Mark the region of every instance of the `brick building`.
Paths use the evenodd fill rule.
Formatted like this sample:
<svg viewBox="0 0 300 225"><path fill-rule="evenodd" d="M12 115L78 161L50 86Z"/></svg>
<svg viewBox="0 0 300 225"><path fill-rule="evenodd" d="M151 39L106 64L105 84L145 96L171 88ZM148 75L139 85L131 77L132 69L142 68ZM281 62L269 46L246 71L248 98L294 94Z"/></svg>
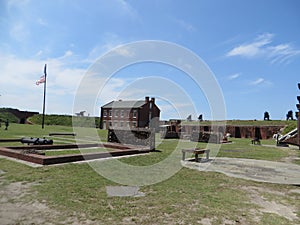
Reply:
<svg viewBox="0 0 300 225"><path fill-rule="evenodd" d="M160 114L160 110L155 103L155 98L150 99L147 95L144 100L132 101L124 101L122 100L109 102L101 107L100 122L100 129L107 129L110 127L117 128L115 127L132 128L144 128L149 127L158 128Z"/></svg>

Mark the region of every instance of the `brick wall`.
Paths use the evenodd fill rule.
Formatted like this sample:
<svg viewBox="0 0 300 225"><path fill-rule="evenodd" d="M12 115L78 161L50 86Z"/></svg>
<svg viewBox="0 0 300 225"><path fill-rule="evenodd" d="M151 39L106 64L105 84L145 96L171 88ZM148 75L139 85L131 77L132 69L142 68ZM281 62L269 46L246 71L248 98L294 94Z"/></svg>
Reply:
<svg viewBox="0 0 300 225"><path fill-rule="evenodd" d="M239 138L251 138L258 137L261 139L267 139L272 138L274 134L278 133L279 130L285 126L250 126L252 125L246 126L234 126L230 125L225 127L219 126L213 126L215 127L207 126L187 125L183 125L182 124L181 129L183 133L191 135L194 132L206 132L221 133L225 134L226 133L230 133L232 137Z"/></svg>
<svg viewBox="0 0 300 225"><path fill-rule="evenodd" d="M110 129L112 128L108 129L108 142L112 142L117 143L135 145L146 146L150 148L150 150L155 150L155 130L153 129L138 128L134 129L120 129L122 128L114 129Z"/></svg>

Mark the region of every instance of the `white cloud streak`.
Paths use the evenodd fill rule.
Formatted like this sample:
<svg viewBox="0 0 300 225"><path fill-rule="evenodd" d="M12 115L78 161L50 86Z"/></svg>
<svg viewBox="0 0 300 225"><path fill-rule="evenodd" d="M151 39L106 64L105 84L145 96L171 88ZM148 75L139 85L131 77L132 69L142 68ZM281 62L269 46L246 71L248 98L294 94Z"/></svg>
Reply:
<svg viewBox="0 0 300 225"><path fill-rule="evenodd" d="M261 77L257 78L257 79L250 82L249 81L249 85L253 86L257 86L265 88L271 87L273 84L272 82Z"/></svg>
<svg viewBox="0 0 300 225"><path fill-rule="evenodd" d="M234 74L233 74L229 76L228 77L229 80L233 80L239 78L240 77L240 73L236 73Z"/></svg>
<svg viewBox="0 0 300 225"><path fill-rule="evenodd" d="M124 0L116 0L116 3L119 4L120 7L122 11L129 15L129 16L133 17L137 17L137 12L129 3Z"/></svg>
<svg viewBox="0 0 300 225"><path fill-rule="evenodd" d="M177 24L178 25L183 28L187 31L189 32L193 32L197 30L196 27L195 27L191 24L181 19L176 19L174 20Z"/></svg>
<svg viewBox="0 0 300 225"><path fill-rule="evenodd" d="M253 41L247 44L243 44L236 47L235 47L226 54L227 57L238 56L249 58L253 58L264 57L270 60L271 63L283 63L287 62L290 58L300 54L300 50L294 48L291 44L287 43L284 44L272 45L274 34L266 33L261 35L260 35Z"/></svg>
<svg viewBox="0 0 300 225"><path fill-rule="evenodd" d="M262 84L265 80L263 78L259 78L254 81L249 84L253 85L257 85Z"/></svg>

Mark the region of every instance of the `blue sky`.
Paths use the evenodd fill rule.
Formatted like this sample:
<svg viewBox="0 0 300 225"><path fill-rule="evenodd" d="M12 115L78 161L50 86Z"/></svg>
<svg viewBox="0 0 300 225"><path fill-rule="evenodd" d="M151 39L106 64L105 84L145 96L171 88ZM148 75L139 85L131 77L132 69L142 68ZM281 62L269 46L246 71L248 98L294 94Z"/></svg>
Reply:
<svg viewBox="0 0 300 225"><path fill-rule="evenodd" d="M72 114L74 97L82 79L87 71L100 56L118 46L136 41L149 40L160 40L175 43L189 49L200 57L214 74L221 88L225 101L228 119L262 119L264 111L269 111L271 119L284 119L288 110L296 111L297 96L300 92L297 88L297 84L300 80L300 3L296 0L241 1L237 0L218 1L202 0L154 0L150 1L128 0L102 0L80 1L55 0L49 1L26 0L22 1L14 0L7 1L3 0L0 3L0 79L0 106L17 108L24 110L42 111L43 85L36 86L35 81L42 75L44 64L48 64L47 97L46 113ZM194 118L201 112L206 120L211 118L209 102L204 93L193 84L186 74L173 67L157 63L145 63L127 67L117 72L95 103L95 110L87 110L90 115L99 114L98 108L109 101L122 97L130 99L140 99L147 95L156 97L163 119L179 117L186 118L190 113ZM154 93L138 84L138 79L152 77L164 78L178 86L194 104L192 108L188 107L185 100L178 97L175 102L176 95L181 96L180 91L171 91L167 88L162 88ZM130 90L136 91L128 94L129 87L134 84ZM81 110L86 110L84 103ZM173 94L173 98L167 97Z"/></svg>

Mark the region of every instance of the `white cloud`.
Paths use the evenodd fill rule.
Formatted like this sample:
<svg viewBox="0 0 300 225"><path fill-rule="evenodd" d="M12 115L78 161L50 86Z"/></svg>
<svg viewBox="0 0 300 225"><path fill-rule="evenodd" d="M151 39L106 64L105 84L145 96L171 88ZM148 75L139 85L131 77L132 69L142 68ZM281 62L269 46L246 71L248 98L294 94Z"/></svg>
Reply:
<svg viewBox="0 0 300 225"><path fill-rule="evenodd" d="M250 82L249 84L253 86L258 86L266 88L271 86L274 84L270 81L265 79L260 77L261 78L257 78L256 80Z"/></svg>
<svg viewBox="0 0 300 225"><path fill-rule="evenodd" d="M226 56L238 56L253 57L261 54L264 52L264 48L263 47L270 43L273 36L273 34L271 34L267 33L259 36L252 42L248 44L244 44L234 48L226 54L228 55Z"/></svg>
<svg viewBox="0 0 300 225"><path fill-rule="evenodd" d="M15 22L11 27L9 33L12 38L20 42L21 42L29 37L30 33L28 29L26 27L23 22L19 21L20 22Z"/></svg>
<svg viewBox="0 0 300 225"><path fill-rule="evenodd" d="M289 44L279 44L281 45L273 46L269 47L270 54L270 58L273 60L270 62L275 63L281 63L287 61L288 59L297 55L300 54L300 50L295 49Z"/></svg>
<svg viewBox="0 0 300 225"><path fill-rule="evenodd" d="M27 9L28 9L28 5L30 4L30 0L19 1L17 0L9 0L5 2L7 16L6 14L6 22L8 26L8 30L7 31L12 39L17 41L20 42L24 42L29 38L31 33L29 25L30 23L28 19L31 16Z"/></svg>
<svg viewBox="0 0 300 225"><path fill-rule="evenodd" d="M119 36L113 33L106 33L104 34L103 35L103 39L101 42L101 44L96 45L89 53L88 58L87 56L86 62L91 63L96 62L94 61L102 55L110 51L118 46L121 46L124 42ZM125 47L121 49L119 53L122 54L129 54L128 49L126 49Z"/></svg>
<svg viewBox="0 0 300 225"><path fill-rule="evenodd" d="M72 68L67 67L66 62L61 57L49 59L46 61L38 59L25 59L19 58L13 55L8 55L0 54L0 68L2 72L0 85L1 95L1 106L14 107L24 110L29 110L40 111L43 94L43 85L36 86L36 82L43 74L44 64L47 63L47 98L52 99L52 102L58 102L56 103L47 105L48 113L62 112L62 109L70 108L66 113L72 112L72 108L73 96L81 79L81 78L85 71L84 69L74 67ZM59 105L60 102L60 107L54 107Z"/></svg>
<svg viewBox="0 0 300 225"><path fill-rule="evenodd" d="M189 32L193 32L197 30L193 25L181 19L174 19L174 20L177 24L178 25L183 28Z"/></svg>
<svg viewBox="0 0 300 225"><path fill-rule="evenodd" d="M43 53L43 51L42 50L38 51L35 55L37 57L42 55Z"/></svg>
<svg viewBox="0 0 300 225"><path fill-rule="evenodd" d="M10 10L8 11L15 9L13 8L17 8L22 9L23 8L30 3L31 0L25 0L21 1L17 0L8 0L7 3L7 10Z"/></svg>
<svg viewBox="0 0 300 225"><path fill-rule="evenodd" d="M65 53L61 58L61 59L66 58L73 55L73 52L69 50L65 52Z"/></svg>
<svg viewBox="0 0 300 225"><path fill-rule="evenodd" d="M47 26L48 24L44 19L40 18L38 18L37 21L38 24L42 26Z"/></svg>
<svg viewBox="0 0 300 225"><path fill-rule="evenodd" d="M86 69L81 67L82 63L78 64L74 63L70 65L69 58L74 54L67 50L64 55L56 58L51 58L46 61L38 59L24 59L11 55L0 54L0 62L1 78L0 88L1 92L0 103L2 107L10 107L41 112L42 108L43 92L43 85L36 86L35 83L43 74L44 64L47 63L47 90L46 113L51 114L69 114L84 110L91 115L97 115L101 105L116 99L142 99L146 96L156 97L156 99L162 99L172 106L165 106L165 103L160 106L164 111L162 115L165 118L172 117L176 118L180 117L185 118L190 114L196 115L193 108L193 102L184 90L179 85L168 79L161 77L146 77L137 79L137 77L122 77L122 75L110 78L107 82L107 77L96 69L92 70L87 73ZM75 97L79 99L78 104L73 105ZM86 76L85 82L81 79Z"/></svg>
<svg viewBox="0 0 300 225"><path fill-rule="evenodd" d="M229 76L228 77L229 80L233 80L238 78L239 76L240 78L240 73L237 73L233 74Z"/></svg>
<svg viewBox="0 0 300 225"><path fill-rule="evenodd" d="M158 98L157 100L156 98L156 102L159 107L161 111L161 119L167 119L165 120L172 119L185 119L188 115L192 115L192 119L196 119L198 116L198 115L197 111L193 102L187 102L177 101L173 99L173 101L169 101L169 99L162 99Z"/></svg>
<svg viewBox="0 0 300 225"><path fill-rule="evenodd" d="M115 2L118 4L122 11L129 15L133 17L136 17L137 16L137 12L136 11L127 1L123 0L116 0Z"/></svg>
<svg viewBox="0 0 300 225"><path fill-rule="evenodd" d="M98 74L89 75L89 73L87 73L84 78L80 83L79 87L74 94L75 100L73 107L74 112L82 110L86 110L88 112L93 115L98 115L100 107L105 104L112 101L117 99L121 99L125 100L126 98L122 91L124 87L128 86L127 79L117 78L113 78L115 77L109 79ZM136 95L136 97L132 99L138 99Z"/></svg>
<svg viewBox="0 0 300 225"><path fill-rule="evenodd" d="M259 78L254 81L249 84L253 85L258 85L264 82L265 80L263 78Z"/></svg>
<svg viewBox="0 0 300 225"><path fill-rule="evenodd" d="M22 88L26 89L31 84L35 84L35 80L39 78L42 74L43 68L43 62L38 60L25 60L19 59L12 55L0 55L0 67L3 75L0 85L6 89L5 87L9 87Z"/></svg>
<svg viewBox="0 0 300 225"><path fill-rule="evenodd" d="M131 49L125 46L120 46L116 48L112 51L118 55L124 56L127 57L133 57L135 54Z"/></svg>
<svg viewBox="0 0 300 225"><path fill-rule="evenodd" d="M296 49L289 44L285 43L286 44L272 45L274 35L269 33L267 33L259 36L252 42L247 44L243 44L236 47L235 47L226 54L226 56L230 57L235 56L240 56L249 58L264 57L270 59L271 63L283 63L287 61L288 59L297 55L300 54L300 50Z"/></svg>

